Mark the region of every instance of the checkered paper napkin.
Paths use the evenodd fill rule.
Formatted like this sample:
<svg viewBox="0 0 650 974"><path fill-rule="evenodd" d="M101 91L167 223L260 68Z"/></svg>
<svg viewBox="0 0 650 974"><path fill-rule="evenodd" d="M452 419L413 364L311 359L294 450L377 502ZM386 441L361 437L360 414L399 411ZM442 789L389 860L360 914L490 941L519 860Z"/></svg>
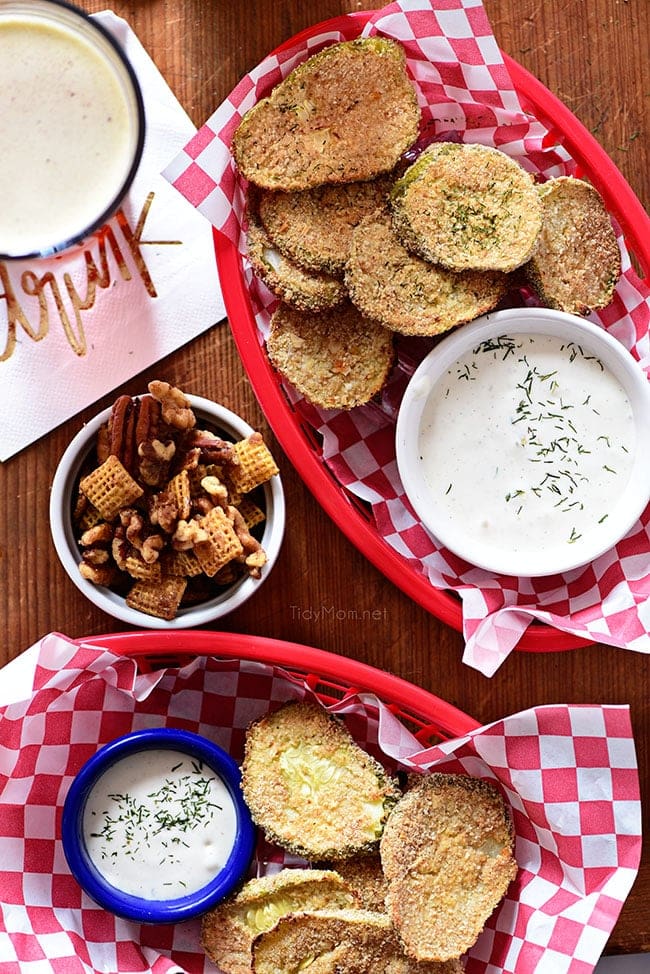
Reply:
<svg viewBox="0 0 650 974"><path fill-rule="evenodd" d="M109 915L82 893L67 866L61 843L61 821L64 799L74 775L99 746L124 733L151 726L173 726L206 735L241 761L248 722L285 700L313 696L304 680L279 668L251 661L199 657L184 666L141 675L134 661L51 633L31 649L33 692L0 707L0 974L23 974L48 970L62 974L91 974L102 971L207 974L216 970L199 949L200 921L161 926L141 925ZM593 970L636 875L640 858L641 832L638 774L628 708L620 706L545 706L522 712L425 750L385 704L371 693L352 691L327 709L343 718L355 738L390 769L467 773L494 782L510 805L515 826L518 875L467 957L467 974L529 974L585 974ZM254 868L259 874L281 868L282 852L259 842Z"/></svg>
<svg viewBox="0 0 650 974"><path fill-rule="evenodd" d="M402 555L412 569L425 575L436 588L456 591L462 601L465 662L489 676L496 671L534 619L585 638L643 652L650 652L650 510L645 513L623 542L587 567L541 580L500 576L469 565L438 544L418 522L406 498L396 468L394 438L397 410L408 379L432 342L404 338L398 340L398 363L380 401L345 412L318 410L286 388L298 412L323 438L323 458L339 483L371 505L378 533ZM432 139L465 140L496 146L516 158L525 168L543 178L580 173L577 166L542 123L524 113L480 0L403 0L379 11L367 22L363 35L381 34L401 40L406 50L409 72L417 88L423 121L423 143ZM164 175L204 215L239 247L262 342L277 299L253 276L245 256L243 221L245 183L237 174L229 150L231 137L243 114L306 57L327 44L357 36L359 27L351 18L339 18L335 28L306 38L264 61L246 76L168 168ZM591 318L614 334L647 367L650 363L650 292L635 274L623 238L619 235L624 270L611 306Z"/></svg>

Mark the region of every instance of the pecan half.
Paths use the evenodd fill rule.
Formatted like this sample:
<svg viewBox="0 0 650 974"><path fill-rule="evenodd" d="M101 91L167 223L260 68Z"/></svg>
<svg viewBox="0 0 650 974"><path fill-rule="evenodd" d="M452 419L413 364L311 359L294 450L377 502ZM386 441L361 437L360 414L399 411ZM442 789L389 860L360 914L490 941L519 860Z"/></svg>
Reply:
<svg viewBox="0 0 650 974"><path fill-rule="evenodd" d="M112 408L108 424L109 446L109 454L117 457L132 476L135 471L135 462L136 458L135 443L136 403L131 397L124 395L117 398Z"/></svg>

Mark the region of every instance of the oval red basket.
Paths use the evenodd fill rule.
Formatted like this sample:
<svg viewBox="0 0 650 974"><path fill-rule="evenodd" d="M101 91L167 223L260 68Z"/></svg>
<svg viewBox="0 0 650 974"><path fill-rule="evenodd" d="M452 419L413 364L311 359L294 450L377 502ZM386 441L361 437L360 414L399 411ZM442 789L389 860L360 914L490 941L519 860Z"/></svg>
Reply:
<svg viewBox="0 0 650 974"><path fill-rule="evenodd" d="M260 343L250 298L244 277L242 261L235 244L216 230L214 235L217 263L226 310L236 345L261 408L288 458L322 507L355 546L392 582L426 610L455 629L462 631L462 613L460 600L453 592L436 588L378 534L369 508L336 480L322 459L321 446L313 430L294 410ZM543 85L509 56L502 54L524 110L538 119L549 131L549 140L564 147L579 166L577 175L583 175L591 181L622 228L628 249L646 279L650 277L650 220L630 186L604 150L576 117ZM591 644L586 640L534 621L517 644L517 650L543 652L573 649ZM317 24L296 35L276 49L276 53L325 30L340 31L347 37L357 36L372 13L358 12Z"/></svg>
<svg viewBox="0 0 650 974"><path fill-rule="evenodd" d="M141 671L146 672L169 666L180 666L197 656L211 656L227 659L244 659L281 667L304 680L311 690L327 705L350 693L367 691L376 695L413 733L423 746L427 746L435 739L449 739L461 736L479 727L479 723L462 711L426 690L387 672L361 662L322 650L278 639L204 630L179 630L174 632L146 631L133 631L87 637L75 641L80 644L104 649L136 660Z"/></svg>

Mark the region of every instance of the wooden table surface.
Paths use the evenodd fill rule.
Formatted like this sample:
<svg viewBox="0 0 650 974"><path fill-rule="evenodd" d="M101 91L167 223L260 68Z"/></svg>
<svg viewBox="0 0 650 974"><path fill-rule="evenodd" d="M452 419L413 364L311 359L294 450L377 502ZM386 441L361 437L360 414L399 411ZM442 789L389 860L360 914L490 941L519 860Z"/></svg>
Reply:
<svg viewBox="0 0 650 974"><path fill-rule="evenodd" d="M255 598L224 621L221 628L288 639L353 657L395 673L439 694L484 723L533 705L548 703L630 703L635 731L647 827L650 802L650 715L647 656L599 645L561 653L514 652L491 680L462 664L463 637L413 603L369 564L321 509L279 449L256 402L227 326L224 322L118 390L135 395L153 377L164 377L187 391L221 401L264 432L279 458L288 505L288 530L279 562ZM485 5L499 46L527 68L567 104L607 150L645 207L650 209L649 75L650 4L645 0L486 0ZM314 22L367 6L353 0L115 0L109 5L97 0L82 0L88 12L109 7L129 21L196 126L204 122L238 80L274 46ZM0 589L3 599L0 617L0 664L12 659L50 630L74 637L124 629L125 625L99 612L77 592L57 560L48 529L48 489L56 464L70 438L98 407L91 407L0 467ZM646 845L641 871L607 947L610 953L650 950L650 856Z"/></svg>

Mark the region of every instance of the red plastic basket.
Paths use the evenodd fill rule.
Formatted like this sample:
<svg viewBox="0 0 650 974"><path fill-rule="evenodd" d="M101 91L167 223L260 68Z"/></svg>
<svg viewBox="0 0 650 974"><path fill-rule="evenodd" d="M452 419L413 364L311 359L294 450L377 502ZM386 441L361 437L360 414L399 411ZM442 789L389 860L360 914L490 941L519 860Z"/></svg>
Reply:
<svg viewBox="0 0 650 974"><path fill-rule="evenodd" d="M281 667L302 679L326 705L354 692L371 692L397 716L401 719L424 747L436 740L446 740L461 736L479 727L479 723L455 707L427 691L401 678L367 664L318 649L282 640L232 633L201 630L179 630L174 632L135 631L87 637L76 641L81 643L135 659L141 671L146 672L170 666L180 666L197 656L212 656L224 659L244 659Z"/></svg>
<svg viewBox="0 0 650 974"><path fill-rule="evenodd" d="M377 533L370 508L338 482L322 459L321 445L313 429L298 415L284 392L279 375L274 372L260 343L240 256L234 244L224 234L214 231L215 249L225 305L233 336L255 393L269 423L288 458L322 507L355 546L391 581L426 610L455 629L462 630L462 613L460 600L453 592L436 588ZM622 228L628 249L646 279L650 277L650 220L633 191L613 162L585 127L548 89L505 53L504 59L524 109L549 128L549 144L562 144L578 165L579 173L591 181ZM542 623L533 622L516 646L518 650L541 652L575 649L592 643L572 634L558 631ZM372 12L358 12L333 19L306 29L277 48L275 53L325 30L340 31L350 37L360 33Z"/></svg>

